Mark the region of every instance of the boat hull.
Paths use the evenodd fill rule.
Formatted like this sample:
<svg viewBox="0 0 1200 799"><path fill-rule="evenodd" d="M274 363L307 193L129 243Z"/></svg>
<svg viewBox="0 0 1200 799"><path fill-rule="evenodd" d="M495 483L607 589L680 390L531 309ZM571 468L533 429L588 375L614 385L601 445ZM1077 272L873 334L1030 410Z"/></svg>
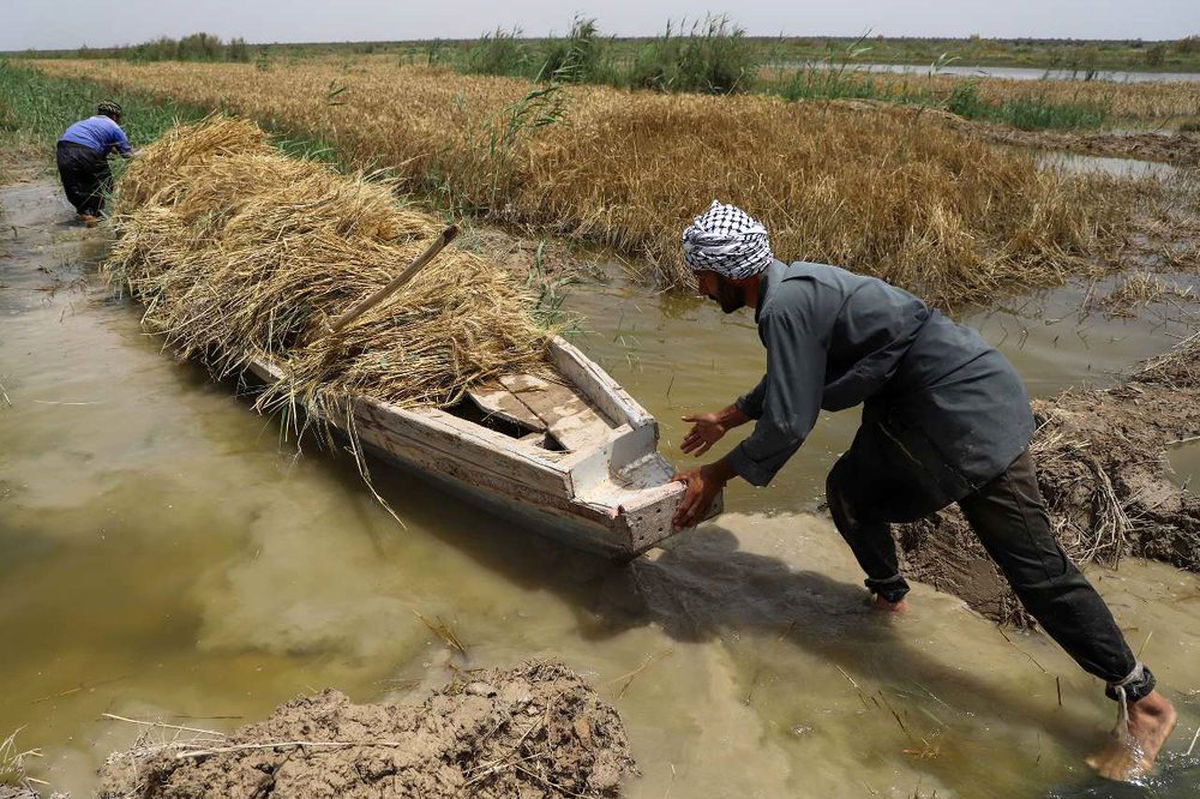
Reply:
<svg viewBox="0 0 1200 799"><path fill-rule="evenodd" d="M555 338L552 349L555 365L579 401L587 412L564 418L564 409L540 407L525 394L515 395L548 422L552 434L557 427L576 449L547 450L535 436L516 437L436 408L403 408L371 398L352 398L353 435L372 454L433 482L477 506L571 545L619 560L632 559L677 532L670 522L684 494L684 485L670 481L674 468L657 452L658 424L613 380L569 343ZM287 379L283 368L262 360L250 364L250 371L265 384ZM324 421L347 434L344 412ZM720 495L709 510L709 517L721 511ZM563 384L556 384L555 390L562 396Z"/></svg>

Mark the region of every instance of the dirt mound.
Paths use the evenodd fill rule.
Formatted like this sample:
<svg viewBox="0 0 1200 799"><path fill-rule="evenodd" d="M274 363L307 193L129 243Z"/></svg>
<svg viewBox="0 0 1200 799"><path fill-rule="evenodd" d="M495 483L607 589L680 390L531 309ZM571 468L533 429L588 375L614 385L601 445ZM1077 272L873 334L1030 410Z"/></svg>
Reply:
<svg viewBox="0 0 1200 799"><path fill-rule="evenodd" d="M101 799L285 797L331 796L344 797L597 797L617 796L621 779L637 773L618 714L566 666L558 663L525 663L513 669L466 673L418 705L355 704L334 689L281 705L267 720L240 728L227 736L203 735L186 741L140 742L132 750L111 755L101 772Z"/></svg>
<svg viewBox="0 0 1200 799"><path fill-rule="evenodd" d="M1173 444L1200 435L1200 337L1198 333L1164 356L1148 362L1124 384L1109 390L1070 390L1053 399L1033 403L1038 426L1031 449L1037 464L1039 485L1061 545L1077 564L1096 562L1114 566L1126 555L1152 558L1200 573L1200 498L1173 483L1166 451ZM927 520L898 527L897 532L908 574L943 591L956 594L985 616L1022 627L1033 623L955 506Z"/></svg>

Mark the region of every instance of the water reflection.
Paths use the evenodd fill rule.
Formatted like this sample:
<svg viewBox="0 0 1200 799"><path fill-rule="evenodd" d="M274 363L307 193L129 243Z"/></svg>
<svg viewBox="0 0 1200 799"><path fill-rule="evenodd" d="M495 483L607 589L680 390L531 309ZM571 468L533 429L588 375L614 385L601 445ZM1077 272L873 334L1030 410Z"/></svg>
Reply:
<svg viewBox="0 0 1200 799"><path fill-rule="evenodd" d="M1039 169L1049 169L1071 174L1102 174L1117 177L1137 178L1152 177L1162 180L1170 179L1179 175L1181 170L1170 164L1151 161L1122 158L1095 156L1064 152L1046 152L1037 154L1036 161Z"/></svg>

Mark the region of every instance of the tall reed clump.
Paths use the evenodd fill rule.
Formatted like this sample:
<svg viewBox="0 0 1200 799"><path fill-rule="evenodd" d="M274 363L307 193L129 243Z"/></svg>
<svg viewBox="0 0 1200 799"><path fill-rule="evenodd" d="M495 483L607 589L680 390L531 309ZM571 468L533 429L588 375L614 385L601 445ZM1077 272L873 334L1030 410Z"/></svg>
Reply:
<svg viewBox="0 0 1200 799"><path fill-rule="evenodd" d="M534 57L528 46L521 37L521 31L515 28L509 29L498 28L494 31L483 34L478 43L468 51L465 57L465 65L466 71L484 75L503 76L523 76L530 70Z"/></svg>
<svg viewBox="0 0 1200 799"><path fill-rule="evenodd" d="M576 15L566 36L537 40L523 38L519 29L499 29L484 34L458 64L463 72L575 83L596 83L622 87L647 88L659 91L725 94L749 90L753 84L757 62L756 50L746 38L744 30L724 16L709 16L686 27L686 21L677 26L669 22L663 35L635 45L618 59L611 37L602 37L595 18Z"/></svg>
<svg viewBox="0 0 1200 799"><path fill-rule="evenodd" d="M333 335L323 335L328 321L388 282L440 232L442 226L433 217L397 205L387 185L336 175L319 164L279 156L252 122L216 116L205 122L173 128L134 162L118 182L113 223L118 238L106 267L108 276L145 304L144 324L180 353L205 360L217 376L237 372L254 359L274 360L287 376L259 398L259 407L268 410L300 404L328 416L347 395L365 395L402 405L455 403L472 384L512 370L538 371L544 365L548 334L529 315L537 294L518 277L452 245L399 293Z"/></svg>
<svg viewBox="0 0 1200 799"><path fill-rule="evenodd" d="M621 80L619 69L611 54L612 40L600 34L596 19L578 15L573 19L569 34L564 38L553 38L547 44L538 74L533 76L568 83L617 83Z"/></svg>
<svg viewBox="0 0 1200 799"><path fill-rule="evenodd" d="M726 94L747 90L753 84L757 63L754 53L745 37L745 31L722 16L708 16L703 22L695 21L686 35L682 29L673 31L669 23L664 34L641 48L635 56L628 78L629 85L635 88L648 88L661 91L698 92L712 94Z"/></svg>

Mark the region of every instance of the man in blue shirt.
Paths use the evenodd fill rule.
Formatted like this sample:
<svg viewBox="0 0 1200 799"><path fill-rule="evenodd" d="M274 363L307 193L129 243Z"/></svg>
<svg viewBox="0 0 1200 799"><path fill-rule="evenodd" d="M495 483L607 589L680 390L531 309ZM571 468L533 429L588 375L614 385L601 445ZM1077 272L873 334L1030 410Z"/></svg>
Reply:
<svg viewBox="0 0 1200 799"><path fill-rule="evenodd" d="M738 208L715 202L683 235L685 262L697 275L701 292L730 313L746 305L754 310L760 339L767 351L767 371L758 385L723 411L684 418L695 425L682 442L684 453L701 455L730 429L755 419L754 432L722 459L675 476L688 487L673 523L680 528L694 525L726 482L736 476L763 487L804 442L822 410L836 411L862 404L862 424L849 450L835 464L826 483L832 520L862 566L877 609L902 612L909 586L900 572L890 524L915 520L955 502L1026 608L1053 639L1087 671L1108 683L1107 693L1127 710L1119 743L1089 761L1106 777L1129 780L1147 772L1176 722L1175 709L1155 688L1154 676L1133 654L1105 603L1063 551L1053 533L1028 448L1035 427L1024 386L1007 360L973 331L954 323L913 295L881 281L827 265L799 262L786 264L773 257L765 227Z"/></svg>
<svg viewBox="0 0 1200 799"><path fill-rule="evenodd" d="M110 100L99 104L96 115L71 125L57 143L56 162L66 195L77 211L80 221L90 227L97 225L103 206L104 196L111 188L112 178L107 159L114 152L127 159L134 154L127 138L119 124L122 111L120 105Z"/></svg>

